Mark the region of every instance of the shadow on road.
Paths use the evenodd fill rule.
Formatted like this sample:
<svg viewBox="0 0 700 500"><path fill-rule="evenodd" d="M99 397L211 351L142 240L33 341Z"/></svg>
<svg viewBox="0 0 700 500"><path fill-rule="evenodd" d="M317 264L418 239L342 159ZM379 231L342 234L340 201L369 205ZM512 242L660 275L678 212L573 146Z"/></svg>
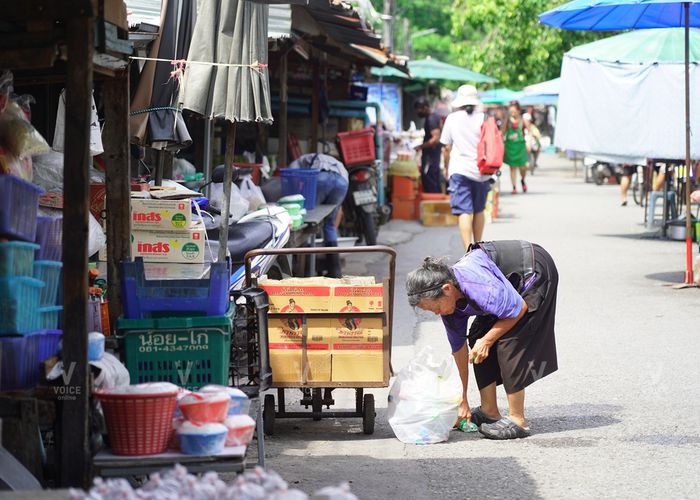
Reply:
<svg viewBox="0 0 700 500"><path fill-rule="evenodd" d="M670 272L651 273L653 274L644 275L646 279L672 283L683 283L685 278L684 271L668 271Z"/></svg>
<svg viewBox="0 0 700 500"><path fill-rule="evenodd" d="M528 419L533 430L538 436L546 434L576 430L598 428L617 424L622 421L616 417L620 412L622 407L614 405L571 404L573 405L558 405L533 408Z"/></svg>

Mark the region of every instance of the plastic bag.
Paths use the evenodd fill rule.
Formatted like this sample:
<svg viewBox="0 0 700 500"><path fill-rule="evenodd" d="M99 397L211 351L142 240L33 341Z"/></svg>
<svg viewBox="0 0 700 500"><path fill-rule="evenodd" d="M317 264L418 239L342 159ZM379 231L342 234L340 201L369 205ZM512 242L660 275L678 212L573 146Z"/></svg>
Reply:
<svg viewBox="0 0 700 500"><path fill-rule="evenodd" d="M5 110L0 116L0 142L6 146L13 155L21 157L44 153L50 149L48 144L38 131L27 121L25 113L19 105L15 102L9 102Z"/></svg>
<svg viewBox="0 0 700 500"><path fill-rule="evenodd" d="M241 185L240 189L242 197L248 201L250 205L249 207L250 211L254 211L266 203L264 195L260 187L255 185L251 177L247 176L241 181Z"/></svg>
<svg viewBox="0 0 700 500"><path fill-rule="evenodd" d="M13 75L9 70L4 70L0 72L0 113L3 113L9 101L11 93L13 89Z"/></svg>
<svg viewBox="0 0 700 500"><path fill-rule="evenodd" d="M106 246L106 237L99 222L89 213L89 230L88 251L88 255L91 256L99 252L102 248Z"/></svg>
<svg viewBox="0 0 700 500"><path fill-rule="evenodd" d="M52 146L54 151L63 152L64 150L66 120L65 111L65 88L60 95L57 111L54 137ZM90 151L92 156L103 154L104 150L101 138L101 130L99 124L99 120L93 95L91 98L92 103L91 107L90 140Z"/></svg>
<svg viewBox="0 0 700 500"><path fill-rule="evenodd" d="M458 416L458 407L462 398L462 386L458 371L452 359L435 360L432 348L428 346L420 351L417 357L411 361L407 367L400 371L390 390L388 406L388 421L397 438L404 443L421 444L429 444L447 441L451 430Z"/></svg>
<svg viewBox="0 0 700 500"><path fill-rule="evenodd" d="M241 191L236 185L232 183L231 188L231 192L229 218L236 221L243 217L248 211L250 204L248 200L242 197ZM221 211L223 204L223 183L213 183L210 188L210 204L212 207Z"/></svg>

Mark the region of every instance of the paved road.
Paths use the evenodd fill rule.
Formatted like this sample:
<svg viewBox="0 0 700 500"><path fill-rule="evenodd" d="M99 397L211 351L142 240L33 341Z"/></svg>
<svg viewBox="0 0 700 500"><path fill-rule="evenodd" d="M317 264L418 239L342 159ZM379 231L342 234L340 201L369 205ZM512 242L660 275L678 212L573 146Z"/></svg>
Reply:
<svg viewBox="0 0 700 500"><path fill-rule="evenodd" d="M385 417L386 391L377 391L378 426L373 436L362 435L359 419L278 421L276 436L268 438L268 465L300 489L311 492L324 485L348 480L359 498L446 499L483 498L699 498L700 489L700 290L673 290L666 283L683 279L684 244L644 237L643 212L638 206L619 207L617 186L596 186L574 177L570 162L552 156L542 159L543 166L531 180L528 195L503 195L501 218L486 227L486 239L523 238L542 244L553 256L560 270L557 331L560 370L528 389L527 406L533 437L513 442L491 442L473 434L453 433L448 443L424 446L406 445L395 439ZM395 370L403 367L422 345L430 344L446 357L450 354L441 324L433 315L418 315L404 302L403 277L426 255L446 255L455 260L463 251L455 228L425 228L416 223L396 221L383 228L381 237L399 250L393 361ZM377 272L382 264L374 259L348 261L347 270L357 273ZM352 392L337 392L340 407L352 408ZM475 389L471 389L471 401L477 401ZM501 392L501 407L507 408Z"/></svg>

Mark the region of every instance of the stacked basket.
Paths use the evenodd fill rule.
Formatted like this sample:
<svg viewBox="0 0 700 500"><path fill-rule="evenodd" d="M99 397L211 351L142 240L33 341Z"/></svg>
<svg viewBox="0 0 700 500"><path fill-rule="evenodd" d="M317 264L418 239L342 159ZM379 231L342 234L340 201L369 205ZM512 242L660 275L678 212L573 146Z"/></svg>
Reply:
<svg viewBox="0 0 700 500"><path fill-rule="evenodd" d="M37 243L37 220L38 198L42 191L32 184L10 175L0 175L0 337L1 359L0 390L15 390L33 387L40 379L40 363L56 353L61 333L58 329L61 307L56 305L59 286L61 263L57 261L35 260L36 256L42 257L44 248Z"/></svg>

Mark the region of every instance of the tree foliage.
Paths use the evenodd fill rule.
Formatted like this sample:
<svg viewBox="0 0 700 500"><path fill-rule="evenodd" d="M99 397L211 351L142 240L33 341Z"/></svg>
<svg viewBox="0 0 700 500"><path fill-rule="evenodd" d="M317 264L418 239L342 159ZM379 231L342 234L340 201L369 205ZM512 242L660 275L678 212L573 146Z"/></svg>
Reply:
<svg viewBox="0 0 700 500"><path fill-rule="evenodd" d="M540 24L538 18L540 14L564 2L560 0L456 0L453 4L452 16L454 44L454 55L459 63L469 68L498 78L501 85L517 89L530 84L554 78L559 76L563 54L572 47L608 35L597 32L588 32L561 30Z"/></svg>

